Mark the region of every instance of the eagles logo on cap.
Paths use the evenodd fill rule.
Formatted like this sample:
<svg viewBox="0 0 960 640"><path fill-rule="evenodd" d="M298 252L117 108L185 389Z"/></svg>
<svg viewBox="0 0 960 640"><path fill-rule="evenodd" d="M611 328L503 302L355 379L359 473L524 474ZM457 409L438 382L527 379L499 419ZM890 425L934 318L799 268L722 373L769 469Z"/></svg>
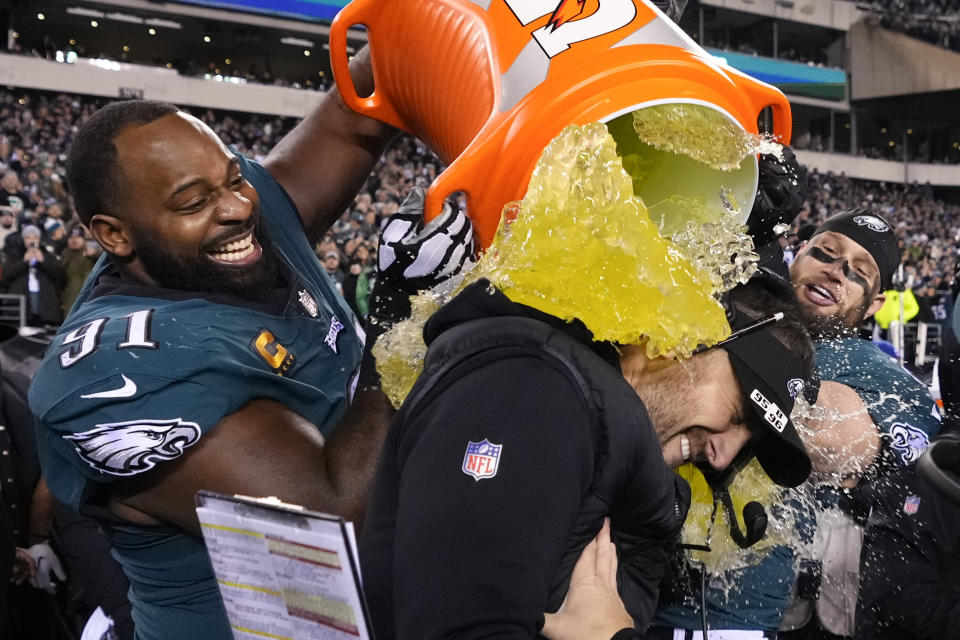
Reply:
<svg viewBox="0 0 960 640"><path fill-rule="evenodd" d="M791 398L795 398L802 394L804 390L804 383L803 379L799 378L791 378L787 383L787 390Z"/></svg>
<svg viewBox="0 0 960 640"><path fill-rule="evenodd" d="M889 228L887 224L882 220L874 216L866 215L858 215L853 218L856 223L861 226L865 226L874 231L880 233L887 231Z"/></svg>

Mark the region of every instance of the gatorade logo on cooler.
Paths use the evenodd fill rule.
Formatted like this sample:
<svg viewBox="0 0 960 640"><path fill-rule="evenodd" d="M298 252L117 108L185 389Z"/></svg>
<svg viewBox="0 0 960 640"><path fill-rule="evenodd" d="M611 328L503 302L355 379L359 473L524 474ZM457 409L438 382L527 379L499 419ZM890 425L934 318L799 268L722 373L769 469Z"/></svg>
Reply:
<svg viewBox="0 0 960 640"><path fill-rule="evenodd" d="M512 0L504 1L517 18L521 25L525 26L546 15L551 15L548 23L531 34L550 59L568 49L572 44L608 34L629 24L638 15L634 0L559 0Z"/></svg>

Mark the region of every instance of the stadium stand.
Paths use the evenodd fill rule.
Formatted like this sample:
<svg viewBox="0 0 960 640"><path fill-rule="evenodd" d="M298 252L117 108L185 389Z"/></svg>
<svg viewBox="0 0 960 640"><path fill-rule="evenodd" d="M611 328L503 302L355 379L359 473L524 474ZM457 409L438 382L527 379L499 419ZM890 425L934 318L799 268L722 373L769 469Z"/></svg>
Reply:
<svg viewBox="0 0 960 640"><path fill-rule="evenodd" d="M934 337L950 320L960 259L960 188L960 114L950 107L960 96L960 25L960 3L934 0L888 0L865 3L842 0L691 0L680 26L732 66L776 84L790 96L794 109L794 148L811 171L808 203L794 224L797 233L851 206L872 208L891 220L901 241L905 286L914 290L922 309L900 346L914 370L929 377L929 363L918 356L936 352ZM0 39L0 57L19 60L0 73L0 265L18 248L24 226L36 225L48 250L63 261L67 273L58 291L63 313L69 309L71 287L88 272L97 251L73 214L64 181L66 153L78 125L106 102L132 96L175 100L212 127L224 141L258 160L295 125L316 92L330 86L325 23L139 0L115 0L107 5L84 1L46 7L34 2L15 3L0 12L6 38ZM355 200L315 249L359 316L367 311L360 280L374 277L379 226L415 186L428 186L444 167L422 143L404 136L386 153ZM877 67L892 64L881 49L890 41L907 47L913 57L932 49L945 84L936 84L920 71L898 68L887 85L861 62L878 58ZM86 78L95 61L109 61L124 78L160 71L163 80L131 86ZM9 327L30 324L20 295L2 295L0 323ZM85 78L67 91L47 71L56 63ZM72 637L64 624L47 637ZM356 33L351 46L363 46L363 33ZM191 92L195 100L180 99Z"/></svg>

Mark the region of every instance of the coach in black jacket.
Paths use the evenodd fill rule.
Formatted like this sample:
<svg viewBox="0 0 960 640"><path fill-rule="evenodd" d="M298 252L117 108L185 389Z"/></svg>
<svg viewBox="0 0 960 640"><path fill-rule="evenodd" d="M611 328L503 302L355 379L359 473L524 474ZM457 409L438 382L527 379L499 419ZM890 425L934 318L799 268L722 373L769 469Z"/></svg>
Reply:
<svg viewBox="0 0 960 640"><path fill-rule="evenodd" d="M883 496L881 506L872 513L867 526L861 560L861 583L856 618L856 640L942 640L960 638L960 436L953 434L936 439L918 461L892 478Z"/></svg>
<svg viewBox="0 0 960 640"><path fill-rule="evenodd" d="M619 592L638 629L645 629L652 615L669 543L684 523L690 489L670 469L690 459L725 468L749 441L765 470L776 481L792 486L806 479L811 463L788 417L801 379L809 377L813 368L812 349L795 308L760 284L732 291L728 311L740 310L733 329L780 310L788 317L721 347L694 356L682 366L669 358L647 359L640 349L616 349L609 343L595 343L581 322L568 323L513 301L483 280L471 285L430 319L424 331L429 348L423 374L408 396L389 433L360 543L364 583L378 640L527 639L539 636L545 611L555 611L564 598L574 563L608 516L619 557Z"/></svg>

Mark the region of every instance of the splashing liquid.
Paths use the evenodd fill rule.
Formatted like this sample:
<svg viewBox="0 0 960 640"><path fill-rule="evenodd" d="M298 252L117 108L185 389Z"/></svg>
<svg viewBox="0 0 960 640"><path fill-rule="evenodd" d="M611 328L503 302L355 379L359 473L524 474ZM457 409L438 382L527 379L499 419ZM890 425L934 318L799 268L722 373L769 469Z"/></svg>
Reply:
<svg viewBox="0 0 960 640"><path fill-rule="evenodd" d="M670 104L650 107L632 112L632 124L641 141L660 150L688 156L707 166L724 171L731 171L739 168L744 158L754 154L772 154L782 159L782 146L763 136L747 134L731 120L718 111L693 104Z"/></svg>
<svg viewBox="0 0 960 640"><path fill-rule="evenodd" d="M686 356L701 343L713 344L730 332L722 307L718 304L710 274L687 259L671 242L661 237L641 201L633 193L631 178L623 168L614 141L602 123L580 127L570 126L549 145L535 169L515 222L501 230L475 270L479 277L487 277L511 299L565 320L580 319L598 340L632 344L644 341L650 358L674 350Z"/></svg>
<svg viewBox="0 0 960 640"><path fill-rule="evenodd" d="M768 515L768 526L766 536L754 545L746 549L740 549L729 534L730 525L726 511L719 505L714 514L713 492L697 467L688 463L676 469L676 473L688 481L691 488L691 505L681 533L681 543L710 546L710 551L693 550L688 553L695 560L701 562L710 575L716 575L756 564L777 545L794 543L792 514L788 511L772 508L780 502L783 491L769 479L756 460L752 460L734 479L729 489L739 527L744 530L742 515L744 506L751 501L756 501L763 505Z"/></svg>
<svg viewBox="0 0 960 640"><path fill-rule="evenodd" d="M422 293L413 300L413 315L395 326L373 347L384 390L396 407L401 404L421 371L426 348L422 339L422 328L428 317L464 286L486 277L512 300L566 320L580 319L598 340L644 345L648 356L655 357L673 351L686 358L699 344L711 345L725 338L731 331L716 296L749 277L755 265L752 243L738 223L739 203L751 200L726 189L713 193L724 204L719 215L691 200L684 208L652 220L643 201L635 193L638 184L655 178L628 173L623 151L641 145L628 113L607 125L568 126L545 150L533 172L524 200L506 205L504 215L495 240L473 269L455 287ZM690 145L698 144L699 136L692 136Z"/></svg>

